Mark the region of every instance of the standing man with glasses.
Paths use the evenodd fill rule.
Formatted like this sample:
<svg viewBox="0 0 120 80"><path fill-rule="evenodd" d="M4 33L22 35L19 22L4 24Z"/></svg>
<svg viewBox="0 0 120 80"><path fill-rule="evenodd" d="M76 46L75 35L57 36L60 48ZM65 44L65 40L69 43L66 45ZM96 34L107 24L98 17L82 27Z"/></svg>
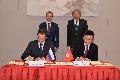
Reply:
<svg viewBox="0 0 120 80"><path fill-rule="evenodd" d="M88 28L87 21L83 19L80 19L81 15L81 13L78 9L74 9L76 10L73 10L72 15L73 19L68 21L67 28L67 45L71 50L73 54L74 58L75 59L78 55L80 53L78 49L80 47L79 44L80 46L83 42L83 36L85 31L89 29Z"/></svg>
<svg viewBox="0 0 120 80"><path fill-rule="evenodd" d="M52 23L53 16L53 12L49 11L46 13L46 22L44 22L39 25L39 29L46 29L44 30L48 31L47 36L47 38L54 46L55 51L57 51L59 47L59 28L57 23L53 22Z"/></svg>

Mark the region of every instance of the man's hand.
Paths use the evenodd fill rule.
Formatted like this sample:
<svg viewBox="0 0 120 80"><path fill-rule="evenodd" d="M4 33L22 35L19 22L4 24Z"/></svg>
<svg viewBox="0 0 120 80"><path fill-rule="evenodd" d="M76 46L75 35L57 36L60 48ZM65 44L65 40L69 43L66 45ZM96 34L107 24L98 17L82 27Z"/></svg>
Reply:
<svg viewBox="0 0 120 80"><path fill-rule="evenodd" d="M91 60L87 58L83 58L86 60L84 61L89 61Z"/></svg>
<svg viewBox="0 0 120 80"><path fill-rule="evenodd" d="M81 61L85 60L84 59L81 55L80 60Z"/></svg>
<svg viewBox="0 0 120 80"><path fill-rule="evenodd" d="M28 56L28 57L24 59L27 61L33 61L34 59L34 57Z"/></svg>
<svg viewBox="0 0 120 80"><path fill-rule="evenodd" d="M59 49L55 47L54 47L55 52Z"/></svg>
<svg viewBox="0 0 120 80"><path fill-rule="evenodd" d="M66 47L70 49L70 46L68 46Z"/></svg>
<svg viewBox="0 0 120 80"><path fill-rule="evenodd" d="M40 60L44 61L46 59L43 57L41 58L39 57L34 60L36 61L42 61Z"/></svg>

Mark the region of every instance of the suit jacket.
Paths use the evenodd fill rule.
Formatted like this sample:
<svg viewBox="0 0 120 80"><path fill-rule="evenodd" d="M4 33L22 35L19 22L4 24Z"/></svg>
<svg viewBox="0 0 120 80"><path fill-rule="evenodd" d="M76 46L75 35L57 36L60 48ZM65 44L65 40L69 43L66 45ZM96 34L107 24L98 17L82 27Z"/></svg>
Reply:
<svg viewBox="0 0 120 80"><path fill-rule="evenodd" d="M38 57L45 57L45 59L48 53L50 48L52 48L53 52L54 51L52 46L50 42L46 41L45 41L44 45L43 50L40 49L38 43L38 41L36 40L32 41L28 44L28 45L26 49L22 55L21 58L23 60L30 55L30 56L34 57L34 59Z"/></svg>
<svg viewBox="0 0 120 80"><path fill-rule="evenodd" d="M57 48L59 47L59 29L58 24L57 24L53 22L51 22L51 26L49 34L48 33L47 38L51 43L52 41L53 46ZM47 26L46 22L44 22L39 25L39 29L43 29L47 30Z"/></svg>
<svg viewBox="0 0 120 80"><path fill-rule="evenodd" d="M83 43L83 36L85 31L89 29L88 28L87 21L83 19L79 19L79 26L77 26L78 30L76 31L75 29L76 25L74 25L74 19L70 20L69 19L67 26L67 46L69 46L73 48L76 48L77 45L79 45L79 43ZM77 34L77 35L76 36L76 34Z"/></svg>
<svg viewBox="0 0 120 80"><path fill-rule="evenodd" d="M87 58L88 58L93 61L98 61L98 46L96 44L92 43L91 43L87 54L86 57ZM80 55L79 53L78 57L83 56L84 58L84 52L85 48L84 43L80 49L79 48L80 52Z"/></svg>

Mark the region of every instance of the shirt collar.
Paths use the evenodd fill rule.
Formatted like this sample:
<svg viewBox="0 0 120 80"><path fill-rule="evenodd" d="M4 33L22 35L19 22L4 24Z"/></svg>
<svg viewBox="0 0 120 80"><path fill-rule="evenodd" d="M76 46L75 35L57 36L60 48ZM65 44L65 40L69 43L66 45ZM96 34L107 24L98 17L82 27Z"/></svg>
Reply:
<svg viewBox="0 0 120 80"><path fill-rule="evenodd" d="M49 22L51 25L51 22L46 21L47 25Z"/></svg>
<svg viewBox="0 0 120 80"><path fill-rule="evenodd" d="M85 47L87 44L84 44ZM87 45L90 46L90 44Z"/></svg>
<svg viewBox="0 0 120 80"><path fill-rule="evenodd" d="M84 53L84 55L87 47L86 45L88 44L84 44L85 48ZM90 43L88 46L88 51L90 47Z"/></svg>
<svg viewBox="0 0 120 80"><path fill-rule="evenodd" d="M88 48L89 50L90 45L89 43ZM84 44L85 48L87 44Z"/></svg>
<svg viewBox="0 0 120 80"><path fill-rule="evenodd" d="M74 18L74 23L76 26L76 20ZM77 26L79 26L79 21L78 19Z"/></svg>
<svg viewBox="0 0 120 80"><path fill-rule="evenodd" d="M40 49L40 47L40 42L38 42L38 45ZM44 44L41 46L44 46L45 42L45 41L42 43L41 44Z"/></svg>

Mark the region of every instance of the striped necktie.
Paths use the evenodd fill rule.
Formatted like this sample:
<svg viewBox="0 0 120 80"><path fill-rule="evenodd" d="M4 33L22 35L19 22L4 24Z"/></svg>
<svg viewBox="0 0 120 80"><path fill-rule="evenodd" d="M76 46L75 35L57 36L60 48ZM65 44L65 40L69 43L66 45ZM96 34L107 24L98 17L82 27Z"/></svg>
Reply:
<svg viewBox="0 0 120 80"><path fill-rule="evenodd" d="M50 27L51 29L50 24L52 23L48 23L48 34L50 31Z"/></svg>
<svg viewBox="0 0 120 80"><path fill-rule="evenodd" d="M86 49L85 50L84 56L86 59L88 52L88 45L85 45Z"/></svg>

